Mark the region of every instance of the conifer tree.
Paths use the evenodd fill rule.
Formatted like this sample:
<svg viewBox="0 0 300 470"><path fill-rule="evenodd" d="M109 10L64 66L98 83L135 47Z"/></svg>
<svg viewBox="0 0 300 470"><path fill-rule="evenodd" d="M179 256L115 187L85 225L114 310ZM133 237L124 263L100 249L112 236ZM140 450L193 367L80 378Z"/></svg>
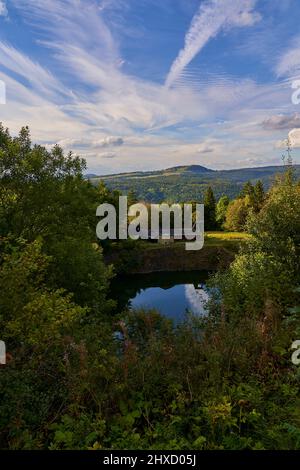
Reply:
<svg viewBox="0 0 300 470"><path fill-rule="evenodd" d="M205 193L204 200L204 208L205 222L204 220L205 226L205 230L214 230L216 227L216 202L214 194L212 189L210 185Z"/></svg>

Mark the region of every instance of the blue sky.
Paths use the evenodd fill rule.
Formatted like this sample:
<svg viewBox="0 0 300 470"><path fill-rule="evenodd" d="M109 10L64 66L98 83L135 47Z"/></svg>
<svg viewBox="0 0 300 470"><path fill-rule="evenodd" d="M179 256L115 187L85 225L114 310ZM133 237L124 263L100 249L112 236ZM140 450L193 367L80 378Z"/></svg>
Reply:
<svg viewBox="0 0 300 470"><path fill-rule="evenodd" d="M300 79L300 0L0 0L0 78L6 87L6 104L0 104L0 120L15 134L22 125L30 125L33 141L50 146L56 143L86 158L89 172L100 174L127 171L158 169L176 165L199 164L218 169L234 168L280 164L286 138L290 135L295 162L299 163L300 133L300 105L292 104L293 82Z"/></svg>

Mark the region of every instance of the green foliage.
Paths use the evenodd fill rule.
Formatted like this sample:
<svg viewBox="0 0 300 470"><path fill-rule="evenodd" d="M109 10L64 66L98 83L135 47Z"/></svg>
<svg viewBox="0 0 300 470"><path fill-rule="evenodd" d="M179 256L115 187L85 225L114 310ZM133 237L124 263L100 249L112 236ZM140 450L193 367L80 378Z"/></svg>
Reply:
<svg viewBox="0 0 300 470"><path fill-rule="evenodd" d="M259 212L264 204L265 198L266 197L263 184L261 180L258 180L254 187L254 210L255 212Z"/></svg>
<svg viewBox="0 0 300 470"><path fill-rule="evenodd" d="M205 230L214 230L216 227L216 202L214 194L212 188L209 186L205 193L204 200L204 218Z"/></svg>
<svg viewBox="0 0 300 470"><path fill-rule="evenodd" d="M0 195L0 235L16 238L20 237L32 243L38 237L43 240L42 248L53 261L49 267L49 281L53 286L62 287L73 293L76 301L82 305L89 305L96 309L103 304L109 274L104 266L100 249L96 249L91 242L95 242L96 208L107 196L105 187L95 188L81 176L86 162L72 155L64 156L62 149L56 145L50 152L41 146L31 144L28 128L23 128L18 137L11 138L7 130L0 126L0 172L1 176Z"/></svg>
<svg viewBox="0 0 300 470"><path fill-rule="evenodd" d="M16 249L9 255L4 255L0 273L0 309L1 313L0 322L1 333L4 340L11 340L16 344L20 345L25 342L30 346L38 345L44 347L48 341L60 337L65 329L72 325L78 315L81 319L87 311L72 303L70 294L66 294L63 289L55 290L46 289L45 280L47 265L50 261L48 257L42 254L40 242L33 242L32 244Z"/></svg>
<svg viewBox="0 0 300 470"><path fill-rule="evenodd" d="M251 209L250 197L247 194L247 196L233 200L228 206L226 213L226 219L224 225L225 229L231 231L241 231L245 230L247 219Z"/></svg>
<svg viewBox="0 0 300 470"><path fill-rule="evenodd" d="M230 202L230 201L228 197L229 196L223 195L219 200L216 206L216 221L219 227L219 228L223 228L226 218L226 214L228 206Z"/></svg>
<svg viewBox="0 0 300 470"><path fill-rule="evenodd" d="M249 196L250 203L252 204L254 200L254 188L252 183L250 182L252 181L247 181L244 185L240 194L240 198L245 198L243 197Z"/></svg>
<svg viewBox="0 0 300 470"><path fill-rule="evenodd" d="M241 198L247 198L249 205L254 212L258 213L262 207L265 199L265 195L264 188L263 184L261 180L258 180L255 185L254 187L250 180L245 184L241 192L240 197Z"/></svg>
<svg viewBox="0 0 300 470"><path fill-rule="evenodd" d="M265 200L266 196L264 192L264 188L262 183L259 179L254 187L250 181L245 184L239 197L231 202L228 206L225 216L225 221L224 226L226 230L231 230L235 231L246 230L247 221L251 213L258 214L262 208Z"/></svg>

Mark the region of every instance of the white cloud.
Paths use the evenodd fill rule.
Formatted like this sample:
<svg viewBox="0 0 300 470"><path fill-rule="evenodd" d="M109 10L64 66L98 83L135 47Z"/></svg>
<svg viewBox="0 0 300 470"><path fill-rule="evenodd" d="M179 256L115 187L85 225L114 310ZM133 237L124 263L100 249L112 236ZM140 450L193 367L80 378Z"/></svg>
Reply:
<svg viewBox="0 0 300 470"><path fill-rule="evenodd" d="M103 147L117 146L116 147L120 146L124 144L124 139L121 137L112 136L108 136L104 138L99 140L99 141L94 142L93 145Z"/></svg>
<svg viewBox="0 0 300 470"><path fill-rule="evenodd" d="M275 130L290 129L296 127L300 127L300 114L298 113L294 113L290 115L285 115L281 114L272 116L270 118L266 119L262 122L262 127L267 130L271 130L271 131Z"/></svg>
<svg viewBox="0 0 300 470"><path fill-rule="evenodd" d="M183 50L182 48L172 65L166 80L166 85L171 86L185 68L201 50L211 38L215 37L220 31L234 26L239 27L251 26L260 19L260 15L253 11L257 0L229 0L208 0L201 3L199 9L193 18L189 29L185 37L185 44Z"/></svg>
<svg viewBox="0 0 300 470"><path fill-rule="evenodd" d="M214 152L214 147L206 144L202 144L204 145L199 146L198 151L199 154L205 154Z"/></svg>
<svg viewBox="0 0 300 470"><path fill-rule="evenodd" d="M93 138L69 138L61 140L57 142L60 146L67 149L71 149L73 147L80 148L89 147L98 148L115 147L119 147L124 144L124 140L122 137L112 136L107 136L100 138L96 136Z"/></svg>
<svg viewBox="0 0 300 470"><path fill-rule="evenodd" d="M108 159L112 159L117 157L117 154L113 152L106 152L104 153L100 153L98 156L101 158Z"/></svg>
<svg viewBox="0 0 300 470"><path fill-rule="evenodd" d="M300 148L300 128L294 128L296 129L292 129L288 134L288 136L292 148ZM285 147L286 149L286 145L287 141L285 140L284 140L281 143L281 147Z"/></svg>

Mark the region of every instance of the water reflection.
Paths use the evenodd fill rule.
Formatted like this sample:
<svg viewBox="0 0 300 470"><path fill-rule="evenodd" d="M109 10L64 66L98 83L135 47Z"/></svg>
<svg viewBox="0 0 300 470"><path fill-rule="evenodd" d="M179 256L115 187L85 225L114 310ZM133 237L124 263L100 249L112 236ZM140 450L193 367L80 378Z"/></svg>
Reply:
<svg viewBox="0 0 300 470"><path fill-rule="evenodd" d="M178 322L183 320L187 311L199 316L206 315L205 305L209 297L205 284L208 276L208 272L194 272L168 273L155 273L147 275L132 276L118 281L118 296L122 307L126 306L133 309L141 308L148 309L157 309L164 315Z"/></svg>
<svg viewBox="0 0 300 470"><path fill-rule="evenodd" d="M194 314L199 315L206 315L206 304L209 299L209 296L207 290L205 290L205 286L201 283L201 287L196 287L190 284L185 286L185 294L189 308Z"/></svg>

